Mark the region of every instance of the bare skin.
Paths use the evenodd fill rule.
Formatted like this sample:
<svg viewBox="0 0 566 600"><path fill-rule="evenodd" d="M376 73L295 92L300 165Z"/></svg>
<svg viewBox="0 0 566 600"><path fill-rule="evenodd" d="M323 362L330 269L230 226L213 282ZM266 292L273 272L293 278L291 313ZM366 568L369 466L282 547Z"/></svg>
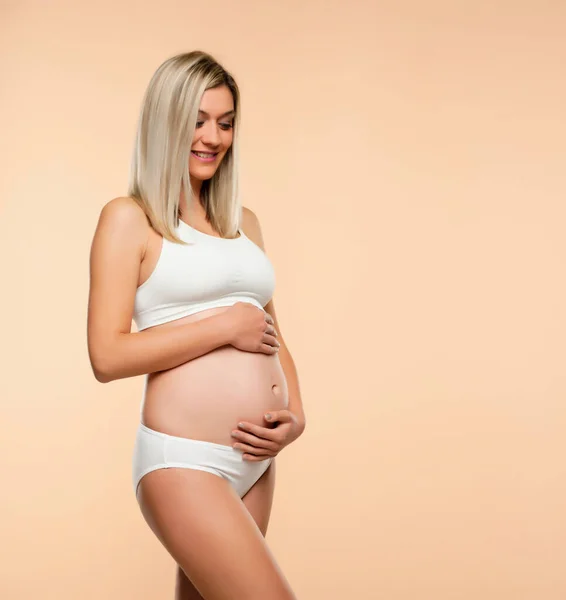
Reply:
<svg viewBox="0 0 566 600"><path fill-rule="evenodd" d="M264 474L248 492L242 499L242 503L254 520L261 534L265 536L267 532L272 505L274 492L276 464L274 459L271 465ZM203 597L198 591L180 566L177 566L175 593L175 600L202 600ZM274 591L270 589L270 593Z"/></svg>
<svg viewBox="0 0 566 600"><path fill-rule="evenodd" d="M88 332L91 361L97 380L105 382L124 377L148 374L143 419L148 426L169 434L232 444L231 432L236 418L263 425L261 414L265 411L288 407L288 380L296 387L289 365L291 360L280 333L272 301L262 311L246 303L187 317L137 333L130 333L134 298L137 288L149 278L159 258L161 238L150 226L140 207L131 198L117 198L104 207L91 250L91 279ZM202 599L293 600L295 596L265 542L273 498L276 467L273 463L241 500L225 479L207 472L178 468L160 469L144 475L138 489L138 499L143 516L152 530L177 563L176 600ZM247 365L252 376L245 381L256 382L257 390L234 386L237 393L223 406L215 407L213 420L206 412L210 399L203 401L198 386L192 389L192 414L186 413L189 403L182 393L208 365L235 373ZM223 156L231 142L231 131L220 126L227 118L220 116L230 109L231 97L227 88L206 91L201 107L206 111L201 127L196 130L193 149L217 151ZM206 221L203 207L196 202L189 212L185 199L180 199L182 218L192 226L209 235L217 235ZM242 228L248 237L263 249L257 216L244 207ZM202 180L213 175L210 164L195 164L191 156L191 184L197 198ZM278 358L281 348L285 353L285 373ZM219 377L218 398L227 398ZM194 425L197 415L203 415L200 428ZM263 450L252 449L261 461Z"/></svg>

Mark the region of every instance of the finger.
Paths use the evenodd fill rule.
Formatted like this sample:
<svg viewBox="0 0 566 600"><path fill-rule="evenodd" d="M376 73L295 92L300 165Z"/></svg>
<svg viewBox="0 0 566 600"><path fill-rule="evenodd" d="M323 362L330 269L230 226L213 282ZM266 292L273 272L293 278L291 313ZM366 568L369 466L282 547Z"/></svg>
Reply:
<svg viewBox="0 0 566 600"><path fill-rule="evenodd" d="M259 350L267 354L275 354L279 351L280 347L280 343L272 336L264 334L262 343L260 345Z"/></svg>
<svg viewBox="0 0 566 600"><path fill-rule="evenodd" d="M266 328L265 333L276 337L278 335L276 330L274 326L272 325L268 325Z"/></svg>
<svg viewBox="0 0 566 600"><path fill-rule="evenodd" d="M277 354L279 351L279 347L266 344L261 344L260 349L261 352L272 355Z"/></svg>
<svg viewBox="0 0 566 600"><path fill-rule="evenodd" d="M280 347L280 343L274 336L267 333L264 333L263 338L263 343L273 346Z"/></svg>
<svg viewBox="0 0 566 600"><path fill-rule="evenodd" d="M264 415L265 420L271 423L278 422L289 422L293 420L290 411L284 409L281 410L271 411Z"/></svg>
<svg viewBox="0 0 566 600"><path fill-rule="evenodd" d="M236 441L240 443L245 443L250 445L254 447L269 450L276 450L278 446L276 442L269 440L247 433L240 431L232 435Z"/></svg>
<svg viewBox="0 0 566 600"><path fill-rule="evenodd" d="M269 323L273 325L274 323L273 317L268 313L266 311L265 316L265 320Z"/></svg>
<svg viewBox="0 0 566 600"><path fill-rule="evenodd" d="M269 450L263 449L259 449L253 446L246 444L240 443L234 445L235 449L251 454L255 456L261 456L265 458L271 456L273 456L273 452Z"/></svg>
<svg viewBox="0 0 566 600"><path fill-rule="evenodd" d="M273 442L278 443L279 438L279 434L276 429L268 428L248 422L244 422L238 425L238 430L241 432L248 432L254 435L255 437L263 439L269 442Z"/></svg>
<svg viewBox="0 0 566 600"><path fill-rule="evenodd" d="M244 455L243 453L243 459L250 462L258 462L262 461L267 459L264 457L255 456L250 454L245 453ZM276 456L275 454L273 458Z"/></svg>

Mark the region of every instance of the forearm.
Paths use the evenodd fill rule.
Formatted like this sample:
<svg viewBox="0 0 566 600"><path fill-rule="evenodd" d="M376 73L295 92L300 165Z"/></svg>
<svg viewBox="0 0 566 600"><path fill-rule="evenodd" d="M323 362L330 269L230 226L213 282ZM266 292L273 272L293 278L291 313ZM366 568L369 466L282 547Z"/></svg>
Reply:
<svg viewBox="0 0 566 600"><path fill-rule="evenodd" d="M288 410L296 416L303 430L306 424L306 420L302 403L297 370L292 357L286 346L282 345L279 352L279 359L283 369L287 382L289 398Z"/></svg>
<svg viewBox="0 0 566 600"><path fill-rule="evenodd" d="M222 313L216 315L175 327L144 330L140 332L118 334L104 349L100 349L97 356L90 356L96 379L103 383L119 379L170 369L207 353L229 343L229 325Z"/></svg>

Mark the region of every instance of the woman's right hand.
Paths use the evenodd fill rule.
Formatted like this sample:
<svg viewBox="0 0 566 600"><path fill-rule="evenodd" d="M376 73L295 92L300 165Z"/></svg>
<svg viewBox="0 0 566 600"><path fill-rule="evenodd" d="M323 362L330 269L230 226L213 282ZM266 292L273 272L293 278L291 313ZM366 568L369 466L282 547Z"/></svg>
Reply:
<svg viewBox="0 0 566 600"><path fill-rule="evenodd" d="M248 302L235 302L224 314L228 322L229 344L241 350L251 352L261 352L267 354L274 354L278 352L280 344L276 338L277 334L274 325L274 321L271 315Z"/></svg>

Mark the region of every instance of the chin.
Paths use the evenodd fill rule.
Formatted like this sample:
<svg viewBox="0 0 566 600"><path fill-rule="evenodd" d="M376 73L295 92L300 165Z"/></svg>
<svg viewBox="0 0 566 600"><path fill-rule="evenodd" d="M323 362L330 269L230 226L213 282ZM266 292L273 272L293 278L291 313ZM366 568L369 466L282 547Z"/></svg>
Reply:
<svg viewBox="0 0 566 600"><path fill-rule="evenodd" d="M216 171L215 169L215 171L206 173L195 172L189 171L189 175L195 179L204 181L210 179L215 175Z"/></svg>

